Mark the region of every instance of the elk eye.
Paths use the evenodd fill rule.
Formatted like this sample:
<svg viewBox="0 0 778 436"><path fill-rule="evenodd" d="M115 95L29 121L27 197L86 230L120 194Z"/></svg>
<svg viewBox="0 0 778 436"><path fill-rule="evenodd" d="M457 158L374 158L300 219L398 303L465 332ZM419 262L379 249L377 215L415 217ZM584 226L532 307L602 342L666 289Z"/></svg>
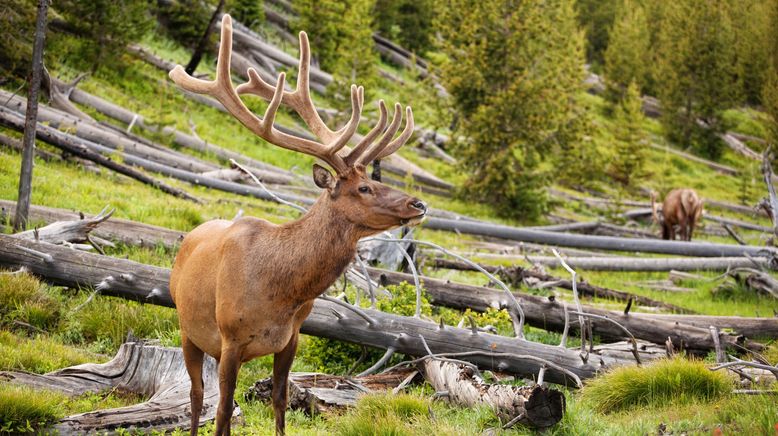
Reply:
<svg viewBox="0 0 778 436"><path fill-rule="evenodd" d="M358 189L359 192L362 193L368 193L370 192L370 188L367 186L360 186Z"/></svg>

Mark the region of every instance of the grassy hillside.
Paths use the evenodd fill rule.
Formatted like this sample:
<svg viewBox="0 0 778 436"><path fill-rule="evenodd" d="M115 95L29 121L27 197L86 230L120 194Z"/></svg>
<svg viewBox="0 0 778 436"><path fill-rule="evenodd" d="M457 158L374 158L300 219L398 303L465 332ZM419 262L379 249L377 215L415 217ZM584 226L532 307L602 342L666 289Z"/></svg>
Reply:
<svg viewBox="0 0 778 436"><path fill-rule="evenodd" d="M48 286L27 275L1 273L0 278L0 370L22 370L40 373L88 361L106 361L117 349L129 330L139 337L159 340L166 345L179 345L175 310L99 296L79 309L93 290L72 290ZM114 216L185 231L213 218L231 218L239 211L275 222L287 222L300 214L278 204L192 186L173 180L165 181L205 200L203 205L179 199L101 168L99 173L73 162L48 162L35 158L32 203L95 213L107 205L117 209ZM127 55L122 65L101 70L78 85L84 90L140 113L150 121L188 132L192 125L203 139L308 177L313 159L269 145L252 135L229 116L184 98L162 72ZM642 434L655 432L662 426L675 433L708 434L720 425L726 433L769 434L778 420L778 408L772 398L723 394L713 397L691 395L677 404L673 398L627 406L617 411L602 411L583 389L583 393L567 391L568 413L550 434ZM430 399L430 387L416 387L399 396L366 397L356 408L340 415L310 418L297 411L286 415L289 434L478 434L499 424L488 409L461 409ZM722 175L703 165L649 148L647 188L665 192L674 187L693 187L705 198L751 205L764 194L754 163L728 150L721 161L744 172L740 177ZM700 313L720 315L770 316L778 310L778 301L738 288L726 293L714 293L717 282L705 279L683 283L693 292L675 293L646 288L645 281L666 278L666 273L584 273L586 281L673 303ZM65 415L139 401L114 392L67 399L45 393L24 391L0 385L0 432L21 431ZM270 375L273 360L266 356L246 364L241 371L236 398L244 413L244 423L235 429L237 434L272 434L272 410L268 405L246 402L241 394L258 379ZM531 224L495 218L489 206L419 193L431 206L510 225ZM21 155L0 147L0 199L16 200ZM415 100L412 93L388 82L375 93L390 102L400 100L413 105L419 125L436 126L435 111L424 107L427 97ZM176 250L118 246L107 253L159 266L171 267ZM600 96L581 95L595 109L596 142L606 157L611 150L613 123ZM399 154L455 185L464 179L456 167L418 155L409 144ZM419 228L416 237L460 251L473 251L473 237ZM615 208L606 214L575 202L558 202L553 214L582 221L609 217L626 208ZM142 43L160 55L180 63L187 61L188 53L168 40L150 34ZM740 132L755 135L762 133L758 112L745 110L728 114ZM316 339L304 338L292 371L313 371L319 369L308 353ZM485 276L427 268L423 273L469 283L486 284ZM658 121L645 120L644 130L654 142L666 145ZM67 81L78 73L65 61L49 66L53 74ZM711 209L715 213L769 226L767 219ZM532 339L556 345L560 337L531 328ZM569 291L516 289L571 300ZM752 231L740 231L748 243L764 244L764 236ZM587 303L621 310L622 303L590 298ZM615 199L618 191L602 181L596 188ZM647 201L647 195L635 191L620 198ZM404 71L392 70L412 84L416 80ZM260 112L265 104L253 98L250 107ZM728 238L700 236L700 240L731 242ZM318 95L317 102L332 107L336 103ZM528 429L516 428L504 434L530 434ZM201 71L213 74L212 62L204 62ZM767 357L775 364L778 354L774 345ZM501 315L481 318L483 324L493 323ZM366 103L369 117L374 115L375 103ZM170 138L151 136L156 141L170 145ZM563 269L550 269L556 275L567 276ZM462 314L452 311L446 315L455 320ZM295 122L288 113L281 116L285 122ZM110 121L82 107L98 120ZM474 256L487 264L501 262ZM47 144L39 143L39 148L52 150ZM22 327L17 320L35 327ZM198 156L216 162L213 156ZM1 129L0 133L19 136Z"/></svg>

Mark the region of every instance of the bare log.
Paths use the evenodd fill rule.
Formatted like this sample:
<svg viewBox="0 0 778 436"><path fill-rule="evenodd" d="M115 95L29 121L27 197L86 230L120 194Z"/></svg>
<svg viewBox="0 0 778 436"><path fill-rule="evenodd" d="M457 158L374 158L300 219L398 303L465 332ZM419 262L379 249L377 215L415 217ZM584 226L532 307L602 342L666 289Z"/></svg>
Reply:
<svg viewBox="0 0 778 436"><path fill-rule="evenodd" d="M678 350L683 343L683 348L696 353L704 353L715 348L708 329L672 322L652 319L649 323L646 319L584 305L583 309L587 313L610 318L628 329L634 337L657 344L664 344L669 337ZM485 311L489 308L507 308L504 292L488 288L461 284L427 277L422 277L424 287L433 304L449 307L462 310L469 308L476 311ZM520 300L528 324L551 331L563 332L565 324L564 306L555 300L526 294L515 294ZM605 339L621 340L625 338L624 331L608 322L596 319L591 319L595 332ZM370 275L383 285L410 282L413 276L403 273L373 270ZM761 344L731 335L721 334L722 344L736 351L744 347L759 350L764 348ZM578 326L573 322L570 327L574 329Z"/></svg>
<svg viewBox="0 0 778 436"><path fill-rule="evenodd" d="M185 367L181 349L148 345L141 342L130 342L122 345L114 358L105 364L89 363L63 369L42 375L17 372L0 372L0 381L62 392L73 397L88 392L100 392L112 389L135 393L150 398L142 403L119 408L99 410L65 417L46 431L58 434L114 433L119 428L134 432L169 431L177 428L186 430L190 428L189 402L190 380ZM206 356L203 367L204 396L203 409L199 424L203 425L215 418L219 395L217 364L212 357ZM233 416L241 415L240 407L235 408Z"/></svg>
<svg viewBox="0 0 778 436"><path fill-rule="evenodd" d="M19 152L23 152L23 147L21 141L11 137L4 135L0 134L0 145L6 146L8 148ZM45 161L61 161L62 159L60 156L41 149L35 147L35 155Z"/></svg>
<svg viewBox="0 0 778 436"><path fill-rule="evenodd" d="M34 240L56 244L61 244L65 242L73 243L88 242L88 236L94 229L113 215L114 210L107 211L107 206L102 212L93 218L77 220L58 221L41 228L22 232L14 234L14 237L23 239Z"/></svg>
<svg viewBox="0 0 778 436"><path fill-rule="evenodd" d="M148 131L159 132L172 137L173 143L188 148L207 154L211 154L227 161L233 159L253 169L262 170L267 174L271 172L277 174L271 183L289 183L295 178L292 173L274 166L245 156L239 153L228 150L194 136L179 131L169 126L163 127L160 131L156 126L148 124L140 114L132 112L84 91L76 89L72 92L71 97L74 102L94 109L102 114L127 124L132 124Z"/></svg>
<svg viewBox="0 0 778 436"><path fill-rule="evenodd" d="M573 234L563 234L526 228L518 228L494 224L452 220L440 218L430 218L422 225L430 229L455 231L468 234L496 237L506 239L568 247L635 252L647 252L680 255L685 256L726 257L750 255L755 256L769 256L778 253L773 247L743 246L726 244L640 239L617 237L581 235Z"/></svg>
<svg viewBox="0 0 778 436"><path fill-rule="evenodd" d="M118 241L130 245L137 246L154 247L161 244L169 248L173 247L181 241L185 233L165 228L118 218L112 218L93 230L92 235L108 240ZM71 221L81 219L81 214L67 210L42 206L30 205L30 220L52 223L59 221ZM16 202L0 199L0 219L4 220L13 215L15 211ZM86 214L85 219L93 219L93 216Z"/></svg>
<svg viewBox="0 0 778 436"><path fill-rule="evenodd" d="M41 121L49 122L49 127L61 129L67 128L72 135L101 144L112 149L120 149L126 153L134 155L173 167L186 169L201 172L216 169L216 165L210 164L168 149L151 147L139 141L132 140L124 136L108 130L100 126L80 120L70 115L41 104L39 111L39 117ZM18 112L23 111L25 107L25 103L17 97L13 96L6 91L0 90L0 98L7 99L6 110Z"/></svg>
<svg viewBox="0 0 778 436"><path fill-rule="evenodd" d="M565 411L565 399L562 393L540 385L528 386L516 386L487 383L468 366L438 359L427 358L420 365L425 378L438 392L446 392L445 398L453 404L466 407L475 407L479 405L486 405L493 409L503 423L518 423L534 428L541 429L551 427L563 418Z"/></svg>
<svg viewBox="0 0 778 436"><path fill-rule="evenodd" d="M597 372L609 367L622 364L631 364L635 361L602 356L583 364L577 352L534 342L484 333L473 333L469 330L450 327L441 328L438 324L415 318L398 316L367 309L362 311L374 321L370 323L332 302L316 299L312 313L300 329L302 333L387 349L392 346L398 352L414 356L425 356L427 352L419 337L423 336L434 353L454 353L466 350L478 352L464 359L480 367L527 376L537 374L544 361L551 361L563 370L548 369L545 376L549 382L573 385L574 381L566 372L582 379L593 377ZM168 290L169 270L120 259L86 253L49 244L28 241L0 235L0 266L15 269L22 267L52 283L72 287L98 286L102 294L172 307L173 303Z"/></svg>
<svg viewBox="0 0 778 436"><path fill-rule="evenodd" d="M770 259L759 257L749 258L745 257L693 258L649 258L627 257L569 257L565 260L572 266L578 269L594 271L669 271L673 270L688 271L722 271L733 268L748 267L757 264L764 267L772 267ZM550 256L528 256L529 261L535 264L546 266L559 266L558 260Z"/></svg>
<svg viewBox="0 0 778 436"><path fill-rule="evenodd" d="M197 198L180 189L171 186L161 181L91 150L75 137L61 132L51 127L44 125L36 125L36 137L54 146L74 155L90 161L149 185L169 194L192 201L200 202ZM4 108L0 107L0 124L21 132L24 128L19 115Z"/></svg>
<svg viewBox="0 0 778 436"><path fill-rule="evenodd" d="M778 338L778 317L766 318L734 316L688 315L672 314L659 314L631 313L632 316L649 320L662 320L677 323L686 324L702 328L706 328L711 325L716 327L721 330L731 331L738 335L740 335L750 338L757 338L761 337L772 338Z"/></svg>
<svg viewBox="0 0 778 436"><path fill-rule="evenodd" d="M626 302L631 300L638 304L649 307L657 307L681 313L688 313L688 310L671 304L630 293L606 288L590 284L584 281L576 282L577 289L581 294L586 296L611 299ZM498 267L487 265L479 265L491 273L500 273L510 281L516 284L532 281L533 282L552 283L557 287L572 290L572 284L570 280L552 276L543 272L517 266L507 267ZM477 270L466 263L444 258L433 258L432 267L472 271Z"/></svg>
<svg viewBox="0 0 778 436"><path fill-rule="evenodd" d="M737 169L711 161L699 157L670 147L660 145L653 143L649 143L649 146L657 150L673 154L694 162L703 164L716 171L724 174L737 176L739 172Z"/></svg>
<svg viewBox="0 0 778 436"><path fill-rule="evenodd" d="M356 405L357 400L364 394L375 393L396 388L417 370L412 369L399 369L386 373L372 375L352 377L339 376L317 373L290 373L289 378L289 392L288 407L293 410L299 410L309 415L316 415ZM257 381L244 395L245 399L255 401L270 402L272 389L272 378L268 378Z"/></svg>

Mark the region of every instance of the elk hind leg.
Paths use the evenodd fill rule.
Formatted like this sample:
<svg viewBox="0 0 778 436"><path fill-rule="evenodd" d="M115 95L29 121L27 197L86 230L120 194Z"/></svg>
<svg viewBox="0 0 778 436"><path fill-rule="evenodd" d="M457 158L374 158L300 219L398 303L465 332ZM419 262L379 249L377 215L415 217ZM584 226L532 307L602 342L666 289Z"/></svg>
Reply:
<svg viewBox="0 0 778 436"><path fill-rule="evenodd" d="M296 351L299 333L295 332L288 343L283 350L274 355L272 386L272 398L276 428L276 435L285 435L285 414L287 405L288 393L288 376Z"/></svg>
<svg viewBox="0 0 778 436"><path fill-rule="evenodd" d="M199 425L199 418L202 410L204 390L202 377L204 352L193 343L182 333L182 349L185 366L190 377L191 385L190 393L191 423L190 435L197 436Z"/></svg>
<svg viewBox="0 0 778 436"><path fill-rule="evenodd" d="M218 365L220 396L217 412L214 435L219 436L230 436L230 422L234 407L234 395L238 374L241 364L241 357L242 351L240 347L229 344L223 347Z"/></svg>

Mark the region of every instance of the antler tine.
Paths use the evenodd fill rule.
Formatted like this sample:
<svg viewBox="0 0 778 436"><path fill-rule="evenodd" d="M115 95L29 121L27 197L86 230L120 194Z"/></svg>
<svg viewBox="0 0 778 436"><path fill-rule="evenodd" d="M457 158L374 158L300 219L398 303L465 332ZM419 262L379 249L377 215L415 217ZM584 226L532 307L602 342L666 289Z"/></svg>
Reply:
<svg viewBox="0 0 778 436"><path fill-rule="evenodd" d="M367 165L375 159L391 140L399 129L402 118L401 105L398 103L395 104L394 112L391 123L378 142L374 144L365 152L361 156L357 156L357 162L363 165Z"/></svg>
<svg viewBox="0 0 778 436"><path fill-rule="evenodd" d="M352 150L344 159L347 166L352 167L359 157L372 142L383 132L386 127L387 121L387 109L383 100L379 100L379 110L380 114L378 123L374 127Z"/></svg>
<svg viewBox="0 0 778 436"><path fill-rule="evenodd" d="M396 151L406 143L413 133L415 125L412 110L409 105L406 109L406 124L400 136L393 141L387 146L381 152L377 157L377 159L382 159L390 155Z"/></svg>
<svg viewBox="0 0 778 436"><path fill-rule="evenodd" d="M267 108L264 116L262 120L262 127L267 133L271 133L275 117L282 100L284 92L285 75L282 71L279 75L273 96Z"/></svg>

